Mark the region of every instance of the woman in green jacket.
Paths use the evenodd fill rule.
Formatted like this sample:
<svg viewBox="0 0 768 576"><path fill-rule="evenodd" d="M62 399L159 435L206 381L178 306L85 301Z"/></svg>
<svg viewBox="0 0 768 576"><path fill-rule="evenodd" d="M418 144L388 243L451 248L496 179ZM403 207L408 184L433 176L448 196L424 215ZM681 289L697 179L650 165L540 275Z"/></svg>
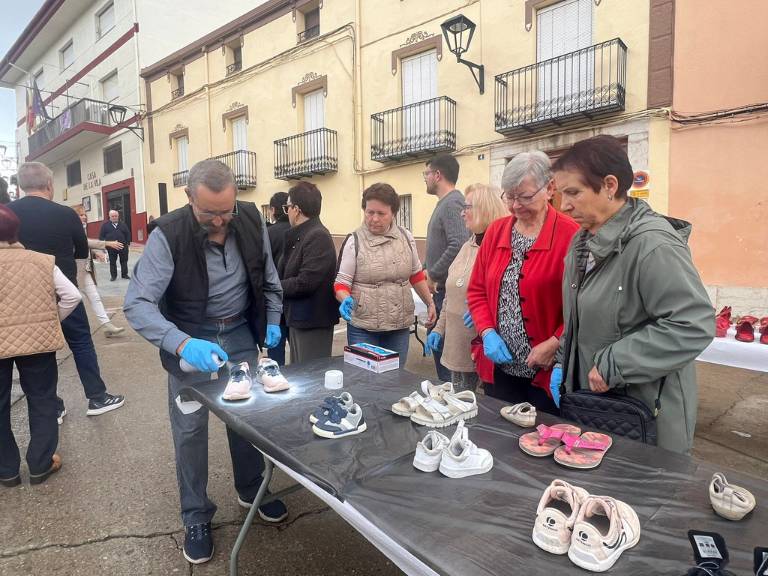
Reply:
<svg viewBox="0 0 768 576"><path fill-rule="evenodd" d="M601 393L609 391L625 392L642 401L652 410L661 389L660 408L657 420L658 446L682 453L690 452L693 442L697 411L697 387L694 360L714 338L714 318L713 309L698 273L693 264L687 242L691 227L689 223L665 217L654 212L646 202L626 196L633 180L633 171L626 154L618 139L603 135L578 142L553 165L555 183L562 196L561 210L575 219L582 229L574 238L566 258L563 291L565 335L561 349L562 370L553 372L551 385L555 391L564 381L566 393L582 388Z"/></svg>

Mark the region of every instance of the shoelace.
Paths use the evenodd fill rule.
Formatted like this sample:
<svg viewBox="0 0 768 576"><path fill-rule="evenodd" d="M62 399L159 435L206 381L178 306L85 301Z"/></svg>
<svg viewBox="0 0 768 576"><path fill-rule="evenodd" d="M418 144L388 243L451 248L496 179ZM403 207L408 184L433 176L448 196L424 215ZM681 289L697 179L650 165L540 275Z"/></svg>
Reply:
<svg viewBox="0 0 768 576"><path fill-rule="evenodd" d="M686 574L686 576L735 576L733 573L720 567L716 562L708 561L704 561L694 567L690 568Z"/></svg>
<svg viewBox="0 0 768 576"><path fill-rule="evenodd" d="M209 532L209 526L206 524L200 524L196 525L193 525L188 528L189 532L190 539L193 541L202 540Z"/></svg>

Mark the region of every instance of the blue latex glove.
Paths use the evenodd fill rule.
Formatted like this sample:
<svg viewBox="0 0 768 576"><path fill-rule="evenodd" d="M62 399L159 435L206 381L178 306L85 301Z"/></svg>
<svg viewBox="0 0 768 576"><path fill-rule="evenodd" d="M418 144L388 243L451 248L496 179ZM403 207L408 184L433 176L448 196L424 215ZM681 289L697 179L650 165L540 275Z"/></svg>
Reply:
<svg viewBox="0 0 768 576"><path fill-rule="evenodd" d="M505 343L498 333L494 330L491 330L483 336L483 349L485 356L491 360L495 364L511 363L514 359Z"/></svg>
<svg viewBox="0 0 768 576"><path fill-rule="evenodd" d="M553 400L555 404L559 409L560 406L560 400L561 394L560 390L562 383L563 379L562 366L556 365L552 370L550 380L550 388L552 395Z"/></svg>
<svg viewBox="0 0 768 576"><path fill-rule="evenodd" d="M347 296L342 302L339 308L339 312L344 320L351 321L351 316L356 304L354 298L351 296Z"/></svg>
<svg viewBox="0 0 768 576"><path fill-rule="evenodd" d="M218 372L219 367L213 359L211 354L216 354L222 361L228 361L228 356L224 350L217 344L203 339L190 338L181 350L180 355L185 361L201 372Z"/></svg>
<svg viewBox="0 0 768 576"><path fill-rule="evenodd" d="M474 323L471 315L469 311L468 310L464 313L463 318L463 322L465 326L466 327L471 329L474 328Z"/></svg>
<svg viewBox="0 0 768 576"><path fill-rule="evenodd" d="M442 336L438 333L433 331L428 334L426 343L424 347L424 351L426 356L431 356L434 351L440 351L442 348Z"/></svg>
<svg viewBox="0 0 768 576"><path fill-rule="evenodd" d="M281 335L280 325L268 324L267 327L265 342L265 346L270 349L276 347L279 343L281 339L282 333Z"/></svg>

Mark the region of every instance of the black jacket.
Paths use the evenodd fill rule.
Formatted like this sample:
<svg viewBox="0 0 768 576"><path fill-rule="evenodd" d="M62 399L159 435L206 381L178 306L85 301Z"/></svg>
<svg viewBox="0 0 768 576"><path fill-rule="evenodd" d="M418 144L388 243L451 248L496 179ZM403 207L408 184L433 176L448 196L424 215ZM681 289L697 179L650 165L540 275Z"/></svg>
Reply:
<svg viewBox="0 0 768 576"><path fill-rule="evenodd" d="M339 318L338 305L334 296L333 285L336 273L336 251L331 235L317 217L311 219L289 230L285 236L285 250L278 266L284 295L284 312L288 328L309 329L330 327L338 323Z"/></svg>
<svg viewBox="0 0 768 576"><path fill-rule="evenodd" d="M272 257L276 267L277 267L284 251L285 239L285 235L291 228L290 224L286 216L283 220L282 218L267 228L267 231L270 242Z"/></svg>
<svg viewBox="0 0 768 576"><path fill-rule="evenodd" d="M116 229L111 221L107 221L102 225L99 236L99 240L112 241L119 241L127 248L131 240L131 233L126 224L120 220Z"/></svg>
<svg viewBox="0 0 768 576"><path fill-rule="evenodd" d="M208 274L205 253L208 234L198 223L189 204L155 220L167 241L173 258L174 272L160 305L160 311L165 318L192 337L199 337L201 324L205 321L209 294ZM238 216L228 225L233 232L246 269L250 286L250 307L246 314L254 339L262 343L266 330L266 315L263 282L265 264L261 215L254 203L238 201ZM180 374L178 357L160 349L161 363L167 371L176 375Z"/></svg>

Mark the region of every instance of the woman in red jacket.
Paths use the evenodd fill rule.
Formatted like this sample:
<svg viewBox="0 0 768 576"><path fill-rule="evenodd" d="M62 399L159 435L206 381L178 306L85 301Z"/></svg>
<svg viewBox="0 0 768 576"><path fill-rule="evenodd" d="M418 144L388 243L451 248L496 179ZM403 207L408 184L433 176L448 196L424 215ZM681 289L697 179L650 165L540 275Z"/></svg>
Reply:
<svg viewBox="0 0 768 576"><path fill-rule="evenodd" d="M546 154L538 151L518 154L505 168L502 179L503 196L512 215L494 222L487 230L476 260L467 292L468 306L475 326L483 341L483 352L494 364L494 383L485 387L486 394L512 403L529 402L540 410L558 414L549 389L549 378L563 329L562 306L562 283L565 256L572 238L579 227L573 219L555 210L550 204L554 189L550 169L550 160Z"/></svg>

